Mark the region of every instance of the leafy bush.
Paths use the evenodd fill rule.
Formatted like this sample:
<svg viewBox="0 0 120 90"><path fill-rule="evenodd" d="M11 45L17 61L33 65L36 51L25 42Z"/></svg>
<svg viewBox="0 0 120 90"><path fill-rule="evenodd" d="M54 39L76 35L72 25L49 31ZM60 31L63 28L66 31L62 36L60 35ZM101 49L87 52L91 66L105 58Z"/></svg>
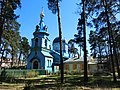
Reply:
<svg viewBox="0 0 120 90"><path fill-rule="evenodd" d="M38 70L32 69L34 70L28 70L14 69L6 69L6 75L9 77L21 78L32 77L36 77L38 75L46 75L46 70L36 69ZM2 71L3 70L0 70L0 74Z"/></svg>
<svg viewBox="0 0 120 90"><path fill-rule="evenodd" d="M68 70L64 70L64 74L70 74L70 71Z"/></svg>
<svg viewBox="0 0 120 90"><path fill-rule="evenodd" d="M8 69L26 69L26 66L14 66L10 68Z"/></svg>
<svg viewBox="0 0 120 90"><path fill-rule="evenodd" d="M39 73L33 70L29 70L31 71L27 72L26 77L29 78L35 77L39 75Z"/></svg>

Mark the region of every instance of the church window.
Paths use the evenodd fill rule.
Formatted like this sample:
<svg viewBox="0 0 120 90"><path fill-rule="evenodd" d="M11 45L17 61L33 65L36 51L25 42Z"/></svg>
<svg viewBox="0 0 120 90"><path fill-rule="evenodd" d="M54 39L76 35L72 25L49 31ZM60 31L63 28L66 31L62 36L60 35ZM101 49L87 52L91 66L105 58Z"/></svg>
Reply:
<svg viewBox="0 0 120 90"><path fill-rule="evenodd" d="M66 70L69 70L69 64L66 64L65 67Z"/></svg>
<svg viewBox="0 0 120 90"><path fill-rule="evenodd" d="M47 67L49 67L49 60L46 61L48 61L47 65L48 63Z"/></svg>
<svg viewBox="0 0 120 90"><path fill-rule="evenodd" d="M51 65L51 59L50 61L50 67Z"/></svg>
<svg viewBox="0 0 120 90"><path fill-rule="evenodd" d="M73 70L76 70L77 68L77 64L75 62L73 65Z"/></svg>
<svg viewBox="0 0 120 90"><path fill-rule="evenodd" d="M59 70L59 66L56 66L56 70Z"/></svg>
<svg viewBox="0 0 120 90"><path fill-rule="evenodd" d="M48 67L52 66L51 65L51 60L48 60Z"/></svg>
<svg viewBox="0 0 120 90"><path fill-rule="evenodd" d="M80 67L82 71L84 68L84 64L80 64Z"/></svg>
<svg viewBox="0 0 120 90"><path fill-rule="evenodd" d="M47 60L47 67L51 67L51 63L52 65L51 61L52 60Z"/></svg>
<svg viewBox="0 0 120 90"><path fill-rule="evenodd" d="M45 38L45 45L47 48L47 40Z"/></svg>
<svg viewBox="0 0 120 90"><path fill-rule="evenodd" d="M39 46L38 45L38 38L36 38L35 41L35 47Z"/></svg>

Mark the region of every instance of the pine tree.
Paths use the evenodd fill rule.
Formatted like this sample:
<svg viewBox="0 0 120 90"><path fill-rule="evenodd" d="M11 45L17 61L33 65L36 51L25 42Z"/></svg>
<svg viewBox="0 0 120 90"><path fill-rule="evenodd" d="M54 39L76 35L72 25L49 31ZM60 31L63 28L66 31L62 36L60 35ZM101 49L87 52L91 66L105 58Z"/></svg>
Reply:
<svg viewBox="0 0 120 90"><path fill-rule="evenodd" d="M112 68L113 76L114 81L116 81L116 79L114 67L113 53L112 50L112 48L115 53L114 39L113 41L114 37L113 39L112 36L113 38L112 31L113 30L111 26L113 24L111 23L116 23L116 14L119 13L120 9L119 11L119 0L106 0L108 1L104 0L97 0L95 1L91 0L87 0L86 6L88 7L86 8L88 12L86 13L93 18L92 19L92 20L97 31L98 30L99 30L104 27L105 29L106 27L109 35L107 36L109 36L109 40L108 43L109 41L110 50L110 54L109 54L111 57ZM113 47L112 45L113 42Z"/></svg>
<svg viewBox="0 0 120 90"><path fill-rule="evenodd" d="M60 45L60 59L61 63L60 67L61 71L61 83L63 83L64 79L63 81L64 76L64 72L63 68L64 70L63 66L63 62L62 49L62 31L61 24L60 13L60 9L59 2L63 0L48 0L48 8L53 12L51 13L56 14L57 12L58 16L58 23L59 31Z"/></svg>
<svg viewBox="0 0 120 90"><path fill-rule="evenodd" d="M1 40L2 36L5 26L6 21L9 20L16 20L19 16L16 15L14 11L19 7L21 7L21 5L20 0L1 0L0 3L0 10L1 8L0 13L0 24L1 22L0 27L0 45L2 41Z"/></svg>

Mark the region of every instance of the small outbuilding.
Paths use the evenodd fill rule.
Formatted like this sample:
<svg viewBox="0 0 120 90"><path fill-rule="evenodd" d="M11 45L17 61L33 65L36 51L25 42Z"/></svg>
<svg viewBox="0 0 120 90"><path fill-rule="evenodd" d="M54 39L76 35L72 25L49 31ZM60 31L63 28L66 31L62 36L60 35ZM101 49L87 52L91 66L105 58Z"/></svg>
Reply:
<svg viewBox="0 0 120 90"><path fill-rule="evenodd" d="M68 73L73 73L71 72L76 71L78 73L84 70L84 63L83 58L69 58L68 60L64 61L64 70L70 72Z"/></svg>

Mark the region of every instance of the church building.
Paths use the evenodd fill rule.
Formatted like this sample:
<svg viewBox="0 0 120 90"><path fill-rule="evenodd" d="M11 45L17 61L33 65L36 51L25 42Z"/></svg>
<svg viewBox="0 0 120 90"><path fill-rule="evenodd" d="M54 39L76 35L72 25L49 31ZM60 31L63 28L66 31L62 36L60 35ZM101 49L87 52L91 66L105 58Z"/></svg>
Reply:
<svg viewBox="0 0 120 90"><path fill-rule="evenodd" d="M27 69L43 69L48 71L48 73L53 72L51 71L57 72L55 71L59 70L60 66L60 58L59 47L56 47L59 41L59 38L55 39L57 38L54 39L53 44L53 51L51 48L50 41L48 37L49 35L47 26L44 23L44 14L43 9L40 15L40 21L39 25L36 26L36 29L34 33L33 34L34 37L32 39L31 51L28 57L27 62ZM64 54L63 59L69 58L67 57L68 55L66 54L66 57L65 54L66 52L67 54L67 43L66 45L65 40L63 40L63 56Z"/></svg>

